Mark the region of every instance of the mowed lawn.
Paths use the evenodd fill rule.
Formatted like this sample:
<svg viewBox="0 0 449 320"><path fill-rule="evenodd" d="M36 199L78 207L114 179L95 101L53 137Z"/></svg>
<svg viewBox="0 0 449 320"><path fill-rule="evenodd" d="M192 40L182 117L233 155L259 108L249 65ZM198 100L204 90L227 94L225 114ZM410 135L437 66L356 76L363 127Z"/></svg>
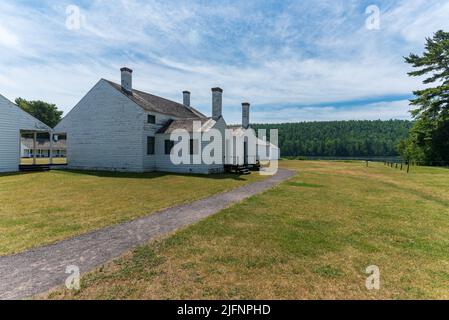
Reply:
<svg viewBox="0 0 449 320"><path fill-rule="evenodd" d="M345 299L380 298L384 299L437 298L449 298L449 169L413 167L410 174L374 163L367 169L362 162L329 162L283 161L282 166L299 172L296 177L260 195L255 196L183 230L137 249L83 277L80 291L72 292L62 289L53 292L47 297L53 299L176 299L180 298L201 299L229 298L236 299ZM367 266L376 265L380 270L380 290L369 290L365 287Z"/></svg>
<svg viewBox="0 0 449 320"><path fill-rule="evenodd" d="M239 176L230 174L203 176L152 173L140 174L62 171L50 171L50 172L19 174L0 174L0 255L16 253L26 249L45 244L152 213L161 209L193 201L210 195L229 190L253 181L261 179L260 175Z"/></svg>

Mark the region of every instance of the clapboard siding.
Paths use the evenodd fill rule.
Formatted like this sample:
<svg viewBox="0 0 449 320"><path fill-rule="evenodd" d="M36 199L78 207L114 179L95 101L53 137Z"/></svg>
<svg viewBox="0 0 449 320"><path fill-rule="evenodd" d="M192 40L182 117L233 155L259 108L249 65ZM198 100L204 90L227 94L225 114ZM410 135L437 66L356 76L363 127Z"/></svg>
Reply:
<svg viewBox="0 0 449 320"><path fill-rule="evenodd" d="M270 143L268 144L265 142L258 140L257 151L257 160L263 161L278 160L280 159L280 149L272 144Z"/></svg>
<svg viewBox="0 0 449 320"><path fill-rule="evenodd" d="M170 136L155 133L170 120L175 120L179 118L162 114L147 112L114 88L106 80L100 80L88 93L56 127L54 131L67 133L67 145L68 167L72 169L127 171L138 172L155 171L206 173L223 171L223 164L208 165L204 164L193 165L175 165L170 161L170 156L164 154L164 140ZM148 136L155 137L155 155L147 155L147 140ZM223 133L226 126L224 120L220 119L214 126ZM148 114L156 116L156 124L148 124Z"/></svg>
<svg viewBox="0 0 449 320"><path fill-rule="evenodd" d="M0 95L0 172L4 172L17 171L19 167L20 157L20 130L27 130L50 131L51 129L47 126L21 109L4 97Z"/></svg>
<svg viewBox="0 0 449 320"><path fill-rule="evenodd" d="M146 120L146 114L142 109L120 92L115 89L104 80L100 80L89 92L57 126L55 130L59 132L67 132L68 167L73 169L125 171L144 172L143 154L143 133Z"/></svg>
<svg viewBox="0 0 449 320"><path fill-rule="evenodd" d="M142 120L145 122L145 124L143 128L143 144L142 148L143 152L143 163L144 171L156 171L156 163L157 153L154 155L147 155L147 137L156 137L156 133L165 123L173 118L166 115L155 113L148 113L150 112L144 114L145 119ZM156 124L147 124L147 116L151 114L156 117Z"/></svg>
<svg viewBox="0 0 449 320"><path fill-rule="evenodd" d="M252 165L256 164L257 158L257 138L254 129L250 128L248 129L239 128L234 130L234 132L227 137L225 150L226 156L225 160L226 164L235 165L245 165L244 148L244 141L248 141L247 156L246 160L247 164Z"/></svg>
<svg viewBox="0 0 449 320"><path fill-rule="evenodd" d="M212 129L218 130L223 138L212 142L200 140L199 151L202 152L206 146L213 146L215 150L222 150L222 158L220 163L212 164L201 163L175 164L171 161L170 155L165 154L165 140L170 140L170 135L156 133L171 120L186 119L165 114L165 109L154 112L148 111L154 109L139 106L135 100L129 98L114 85L105 80L100 80L57 126L54 131L67 134L67 145L68 167L72 169L126 171L137 172L158 171L188 173L216 173L224 171L226 137L225 132L227 126L222 116L214 122L205 120L205 122L213 125ZM155 137L155 155L147 155L147 137ZM156 117L156 124L148 124L148 114Z"/></svg>
<svg viewBox="0 0 449 320"><path fill-rule="evenodd" d="M159 134L156 138L156 170L161 171L171 172L186 173L198 173L203 174L224 172L224 164L207 164L203 163L199 164L173 164L170 158L170 155L165 155L165 141L170 139L170 134ZM202 152L203 148L211 143L213 147L217 150L224 147L224 134L226 127L226 123L221 117L214 126L213 129L218 129L221 133L223 138L220 145L220 141L207 142L201 141L199 150Z"/></svg>

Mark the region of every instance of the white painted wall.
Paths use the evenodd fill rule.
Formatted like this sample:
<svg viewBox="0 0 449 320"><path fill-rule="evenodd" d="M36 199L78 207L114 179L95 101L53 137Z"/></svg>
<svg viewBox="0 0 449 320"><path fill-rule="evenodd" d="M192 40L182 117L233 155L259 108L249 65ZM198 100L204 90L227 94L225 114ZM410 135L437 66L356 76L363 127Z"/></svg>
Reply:
<svg viewBox="0 0 449 320"><path fill-rule="evenodd" d="M280 149L278 147L272 146L271 145L270 152L270 160L279 160L280 158Z"/></svg>
<svg viewBox="0 0 449 320"><path fill-rule="evenodd" d="M67 133L68 168L73 169L144 172L146 167L150 168L151 164L147 162L144 167L144 152L146 152L144 137L144 130L147 120L145 111L104 80L100 80L57 126L54 131Z"/></svg>
<svg viewBox="0 0 449 320"><path fill-rule="evenodd" d="M254 144L257 144L256 132L251 128L245 129L242 127L233 130L233 135L226 140L226 164L233 165L245 165L244 148L245 135L249 144L252 143L253 147L248 147L247 160L247 164L252 165L256 164L257 156L257 145L255 147Z"/></svg>
<svg viewBox="0 0 449 320"><path fill-rule="evenodd" d="M30 149L22 143L20 143L20 156L23 157L28 156L29 152Z"/></svg>
<svg viewBox="0 0 449 320"><path fill-rule="evenodd" d="M171 162L170 155L165 155L165 140L170 140L170 134L158 134L156 137L156 170L159 171L171 172L186 173L197 173L201 174L220 173L224 171L224 164L207 164L203 163L199 164L180 164L176 165ZM222 150L224 158L224 139L222 139L221 142L217 140L212 142L202 141L199 147L201 153L204 147L210 144L213 148ZM212 128L220 131L224 137L224 131L226 128L226 122L220 117Z"/></svg>
<svg viewBox="0 0 449 320"><path fill-rule="evenodd" d="M154 113L146 112L144 120L145 124L143 128L143 136L142 140L143 144L142 148L143 150L143 167L144 171L156 171L156 161L157 153L154 155L147 155L147 138L148 136L152 137L156 137L156 132L168 121L173 118L166 115L158 114L159 113ZM147 124L147 115L154 115L156 118L156 124Z"/></svg>
<svg viewBox="0 0 449 320"><path fill-rule="evenodd" d="M1 95L0 96L0 172L18 171L20 160L20 130L27 130L50 131L51 129L47 126L21 109L13 103Z"/></svg>
<svg viewBox="0 0 449 320"><path fill-rule="evenodd" d="M67 133L67 149L68 167L71 169L125 171L135 172L158 171L189 173L199 173L224 172L224 163L211 165L201 164L186 164L176 165L171 162L170 155L165 155L165 140L169 139L171 135L155 134L168 120L176 118L161 114L147 112L113 87L106 80L100 80L56 127L55 132ZM225 137L226 123L221 116L214 125L212 129L218 129L222 134L221 145L215 148L223 151L223 163L225 159ZM147 139L150 135L155 137L155 155L147 155ZM156 124L147 124L147 117L150 113L156 117ZM249 155L251 159L250 164L255 164L255 151ZM210 142L201 142L200 149L201 151ZM218 140L212 143L219 144Z"/></svg>
<svg viewBox="0 0 449 320"><path fill-rule="evenodd" d="M280 149L274 145L265 141L259 139L258 141L257 150L257 159L260 161L280 160Z"/></svg>

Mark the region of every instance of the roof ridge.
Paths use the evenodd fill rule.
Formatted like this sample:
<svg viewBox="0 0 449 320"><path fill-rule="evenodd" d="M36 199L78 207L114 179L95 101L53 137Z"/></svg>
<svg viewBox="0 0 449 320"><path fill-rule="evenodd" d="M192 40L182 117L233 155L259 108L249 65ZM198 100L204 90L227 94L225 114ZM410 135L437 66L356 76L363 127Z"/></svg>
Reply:
<svg viewBox="0 0 449 320"><path fill-rule="evenodd" d="M162 97L154 94L136 89L132 88L132 92L137 94L135 95L130 95L126 94L120 89L121 85L110 80L101 78L110 84L116 89L120 91L125 95L131 100L132 100L136 103L141 107L145 109L145 106L139 104L135 101L133 99L140 101L145 104L149 104L155 109L156 109L153 102L146 100L143 96L147 95L153 98L161 100L171 104L174 104L200 118L207 117L199 111L193 107L184 105L184 104ZM162 110L151 110L153 111L165 114L167 114L166 110L160 111ZM175 114L173 116L181 116ZM173 113L168 112L169 115Z"/></svg>

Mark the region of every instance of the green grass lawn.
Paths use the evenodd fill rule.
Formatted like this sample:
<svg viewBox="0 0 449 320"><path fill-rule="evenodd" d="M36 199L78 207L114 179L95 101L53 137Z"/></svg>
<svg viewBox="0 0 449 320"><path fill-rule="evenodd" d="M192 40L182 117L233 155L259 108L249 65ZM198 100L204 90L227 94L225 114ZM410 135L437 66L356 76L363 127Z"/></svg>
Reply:
<svg viewBox="0 0 449 320"><path fill-rule="evenodd" d="M175 299L179 298L204 299L226 298L241 299L339 299L380 298L384 299L415 298L449 298L449 169L413 167L410 174L376 164L367 169L362 162L329 162L283 161L281 166L299 171L296 177L263 194L255 196L183 230L137 249L83 277L80 292L69 292L62 289L50 293L49 298L102 299ZM381 290L368 291L365 286L366 268L371 265L378 265L381 276Z"/></svg>
<svg viewBox="0 0 449 320"><path fill-rule="evenodd" d="M259 174L240 176L230 174L202 176L155 173L138 174L64 171L50 171L50 172L19 174L0 174L0 255L12 254L33 247L45 244L145 215L167 207L188 202L237 187L262 178Z"/></svg>

